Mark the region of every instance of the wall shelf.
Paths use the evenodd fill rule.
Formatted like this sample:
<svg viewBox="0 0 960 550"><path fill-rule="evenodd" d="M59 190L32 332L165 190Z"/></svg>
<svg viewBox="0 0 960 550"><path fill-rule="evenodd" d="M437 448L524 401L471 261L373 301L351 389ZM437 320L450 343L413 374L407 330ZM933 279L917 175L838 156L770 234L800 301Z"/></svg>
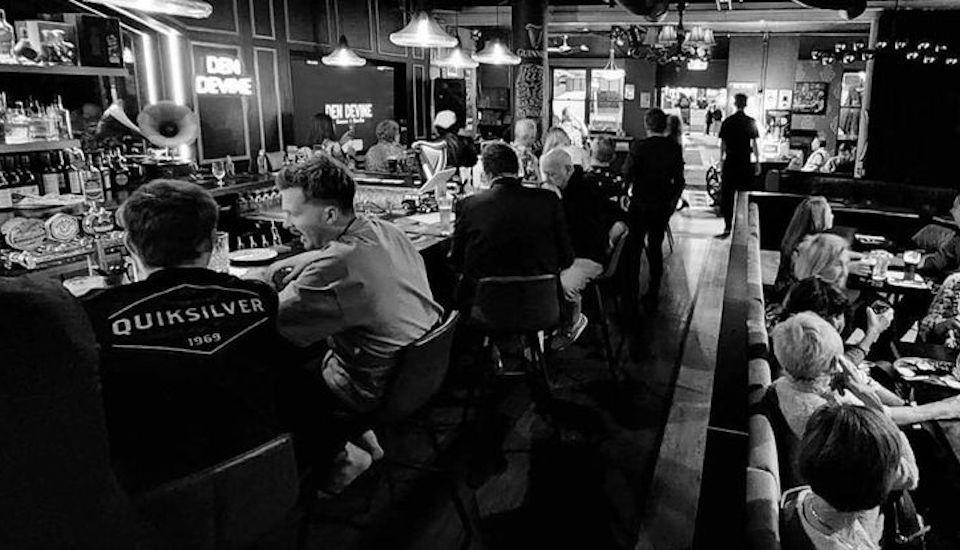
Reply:
<svg viewBox="0 0 960 550"><path fill-rule="evenodd" d="M0 143L0 154L15 154L67 149L78 148L81 146L80 140L60 140L58 141L38 141L20 144L6 144Z"/></svg>
<svg viewBox="0 0 960 550"><path fill-rule="evenodd" d="M9 64L0 64L0 73L36 74L47 75L78 76L97 76L120 77L127 77L129 72L124 68L117 68L95 67L62 65L48 66L23 65Z"/></svg>

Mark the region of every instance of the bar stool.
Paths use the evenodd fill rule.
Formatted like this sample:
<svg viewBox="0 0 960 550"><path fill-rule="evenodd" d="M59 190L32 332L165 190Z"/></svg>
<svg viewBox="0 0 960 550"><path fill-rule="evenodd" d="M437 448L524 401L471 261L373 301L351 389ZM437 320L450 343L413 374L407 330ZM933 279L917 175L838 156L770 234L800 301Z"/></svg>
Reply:
<svg viewBox="0 0 960 550"><path fill-rule="evenodd" d="M596 303L603 342L604 355L610 372L615 380L619 380L619 359L624 339L621 336L621 342L616 352L613 351L608 320L604 303L602 288L603 284L616 276L627 238L630 230L625 228L623 232L614 238L603 272L591 282ZM619 318L619 294L615 303L615 312Z"/></svg>

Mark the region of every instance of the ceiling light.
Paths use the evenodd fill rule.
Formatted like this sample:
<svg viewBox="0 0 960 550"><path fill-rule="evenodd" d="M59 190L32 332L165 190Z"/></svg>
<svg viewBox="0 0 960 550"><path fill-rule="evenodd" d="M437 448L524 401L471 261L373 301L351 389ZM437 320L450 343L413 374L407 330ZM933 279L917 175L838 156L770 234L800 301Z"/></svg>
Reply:
<svg viewBox="0 0 960 550"><path fill-rule="evenodd" d="M483 49L472 56L474 60L480 63L492 65L519 65L521 58L511 51L499 39L495 38L487 41Z"/></svg>
<svg viewBox="0 0 960 550"><path fill-rule="evenodd" d="M603 68L593 73L609 80L623 79L625 75L625 70L617 67L615 60L614 41L611 37L608 61Z"/></svg>
<svg viewBox="0 0 960 550"><path fill-rule="evenodd" d="M957 57L946 57L944 61L946 65L957 65L960 60L959 61Z"/></svg>
<svg viewBox="0 0 960 550"><path fill-rule="evenodd" d="M342 67L359 67L363 66L368 62L364 58L355 53L349 46L345 37L341 36L339 40L337 48L330 54L322 57L321 60L324 65Z"/></svg>
<svg viewBox="0 0 960 550"><path fill-rule="evenodd" d="M659 33L658 37L657 42L662 45L671 45L677 43L677 34L675 29L672 25L667 25L662 28Z"/></svg>
<svg viewBox="0 0 960 550"><path fill-rule="evenodd" d="M414 17L404 28L399 31L390 34L390 41L397 46L428 48L447 48L456 47L457 39L447 34L433 18L424 11L420 11Z"/></svg>
<svg viewBox="0 0 960 550"><path fill-rule="evenodd" d="M456 47L446 55L435 59L433 62L434 66L456 69L473 69L478 67L479 63L466 54L461 47L459 39Z"/></svg>
<svg viewBox="0 0 960 550"><path fill-rule="evenodd" d="M85 0L89 3L95 3L111 7L116 7L136 10L141 12L154 13L201 19L209 17L213 13L213 8L210 3L200 0Z"/></svg>
<svg viewBox="0 0 960 550"><path fill-rule="evenodd" d="M570 52L572 49L568 42L568 35L564 34L562 37L562 43L558 46L552 47L548 47L548 52L553 53L560 53L564 54Z"/></svg>
<svg viewBox="0 0 960 550"><path fill-rule="evenodd" d="M687 63L687 69L691 71L702 71L707 69L709 65L707 60L699 59L690 59Z"/></svg>

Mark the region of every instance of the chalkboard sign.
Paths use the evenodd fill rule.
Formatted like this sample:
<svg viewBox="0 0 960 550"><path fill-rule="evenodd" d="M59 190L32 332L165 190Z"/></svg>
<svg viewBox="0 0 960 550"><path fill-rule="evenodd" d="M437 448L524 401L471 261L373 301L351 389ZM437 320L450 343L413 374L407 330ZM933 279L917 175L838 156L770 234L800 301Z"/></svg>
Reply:
<svg viewBox="0 0 960 550"><path fill-rule="evenodd" d="M249 158L248 127L247 115L249 102L255 101L256 87L252 81L252 76L242 61L239 48L230 46L201 45L193 44L193 80L195 107L200 119L200 136L198 146L201 162L223 158L228 155L236 159Z"/></svg>

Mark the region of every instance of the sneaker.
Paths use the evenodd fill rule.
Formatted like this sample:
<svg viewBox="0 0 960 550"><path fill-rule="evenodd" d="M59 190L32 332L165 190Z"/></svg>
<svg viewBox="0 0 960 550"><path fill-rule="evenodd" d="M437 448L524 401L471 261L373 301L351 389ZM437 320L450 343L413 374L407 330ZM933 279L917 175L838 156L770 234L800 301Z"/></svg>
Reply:
<svg viewBox="0 0 960 550"><path fill-rule="evenodd" d="M374 458L369 453L352 443L348 442L335 460L327 483L321 492L331 495L339 494L371 466Z"/></svg>
<svg viewBox="0 0 960 550"><path fill-rule="evenodd" d="M585 315L581 314L576 323L569 329L559 331L557 335L550 341L550 346L553 351L561 351L577 340L588 325L588 319Z"/></svg>

